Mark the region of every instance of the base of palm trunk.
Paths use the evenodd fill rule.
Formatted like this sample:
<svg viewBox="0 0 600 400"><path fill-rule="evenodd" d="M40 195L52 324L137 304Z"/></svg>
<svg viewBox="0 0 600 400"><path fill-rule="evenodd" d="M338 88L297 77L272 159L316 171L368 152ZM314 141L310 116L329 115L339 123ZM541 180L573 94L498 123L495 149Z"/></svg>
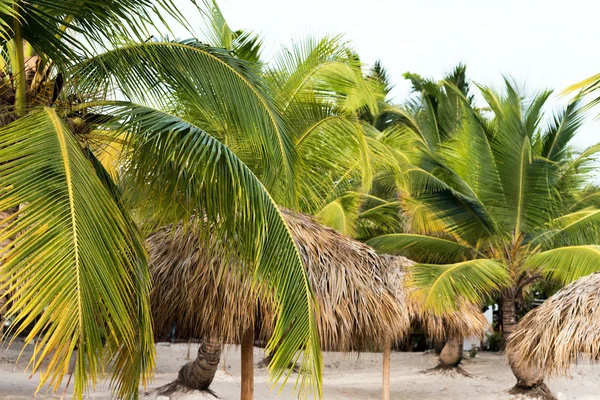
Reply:
<svg viewBox="0 0 600 400"><path fill-rule="evenodd" d="M437 366L423 371L424 374L432 375L457 376L459 375L465 377L472 378L473 376L465 370L459 365L446 365L440 362Z"/></svg>
<svg viewBox="0 0 600 400"><path fill-rule="evenodd" d="M533 399L546 400L557 400L557 397L554 396L549 388L546 384L542 382L542 383L531 387L527 387L519 384L509 390L509 394L529 397Z"/></svg>
<svg viewBox="0 0 600 400"><path fill-rule="evenodd" d="M148 394L168 397L170 398L172 396L176 398L179 393L197 392L201 392L211 397L218 398L215 392L210 389L205 389L201 390L197 389L192 389L182 384L177 380L176 380L168 384L167 384L148 392Z"/></svg>
<svg viewBox="0 0 600 400"><path fill-rule="evenodd" d="M221 341L217 338L207 338L200 344L196 359L185 364L179 371L177 380L154 390L154 393L165 396L169 396L176 392L200 391L213 396L217 397L213 391L209 389L215 375L220 360L221 350Z"/></svg>
<svg viewBox="0 0 600 400"><path fill-rule="evenodd" d="M546 400L556 400L556 398L544 382L544 376L541 371L534 367L523 364L516 356L509 352L508 358L508 362L513 374L517 380L517 383L514 388L510 390L510 394L517 394L524 395L528 397L536 398Z"/></svg>
<svg viewBox="0 0 600 400"><path fill-rule="evenodd" d="M441 350L439 356L439 363L436 367L423 371L428 374L441 374L460 375L468 377L472 376L459 366L463 358L463 337L459 335L452 336L446 341Z"/></svg>

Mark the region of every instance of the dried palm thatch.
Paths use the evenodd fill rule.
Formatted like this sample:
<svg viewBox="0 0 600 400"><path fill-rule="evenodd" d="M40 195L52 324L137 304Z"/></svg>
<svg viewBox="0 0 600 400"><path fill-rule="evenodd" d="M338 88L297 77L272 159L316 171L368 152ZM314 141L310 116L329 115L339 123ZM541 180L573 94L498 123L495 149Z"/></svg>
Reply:
<svg viewBox="0 0 600 400"><path fill-rule="evenodd" d="M566 286L538 307L531 311L520 321L508 342L506 352L514 368L521 370L538 370L543 376L568 375L571 366L581 358L600 361L600 273L596 273L577 280Z"/></svg>
<svg viewBox="0 0 600 400"><path fill-rule="evenodd" d="M165 337L175 323L178 337L195 337L218 336L228 343L240 343L243 331L252 325L259 327L261 338L267 338L273 326L275 315L274 300L264 289L252 286L248 269L228 248L235 243L222 243L211 237L203 239L192 230L179 226L163 228L148 238L147 242L152 262L154 289L152 296L152 307L157 337ZM409 319L402 296L391 293L384 280L384 259L369 247L315 222L311 217L286 210L282 210L302 257L317 300L317 322L322 348L326 350L356 351L381 349L386 339L397 340L409 329Z"/></svg>
<svg viewBox="0 0 600 400"><path fill-rule="evenodd" d="M151 306L154 322L154 331L157 340L162 340L173 334L180 339L221 337L226 343L240 343L243 332L250 327L256 325L257 310L267 315L273 314L275 310L268 297L258 300L258 293L260 288L253 286L247 269L242 261L235 256L235 251L227 248L214 236L199 232L205 222L193 218L187 225L180 224L163 228L147 238L146 242L151 260L151 271L154 287L151 296ZM265 333L261 331L263 339L268 329L267 325L271 319L264 318Z"/></svg>
<svg viewBox="0 0 600 400"><path fill-rule="evenodd" d="M386 281L389 287L402 302L406 304L413 329L422 331L432 339L444 341L449 337L458 335L463 336L474 336L483 337L489 327L489 323L481 311L475 305L465 301L458 310L438 315L428 310L410 294L411 290L406 283L407 270L415 263L405 257L385 255L384 258L386 262Z"/></svg>

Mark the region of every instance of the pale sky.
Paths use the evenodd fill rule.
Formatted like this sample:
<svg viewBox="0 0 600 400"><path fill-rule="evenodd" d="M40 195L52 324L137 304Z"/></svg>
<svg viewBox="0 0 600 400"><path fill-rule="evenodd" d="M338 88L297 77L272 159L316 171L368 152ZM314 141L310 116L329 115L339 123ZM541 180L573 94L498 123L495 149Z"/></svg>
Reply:
<svg viewBox="0 0 600 400"><path fill-rule="evenodd" d="M467 64L468 75L477 83L497 86L502 85L502 74L508 74L530 89L554 88L559 91L573 83L600 72L598 21L600 17L600 1L586 0L453 0L254 0L221 0L219 4L232 29L248 29L262 35L267 46L267 54L293 39L308 35L341 34L352 43L364 62L371 64L379 59L387 69L396 87L394 94L396 102L402 102L411 88L401 75L406 71L415 72L428 77L439 78L460 61ZM600 123L589 118L575 142L579 149L600 141ZM196 10L185 0L177 0L190 20L195 21ZM553 104L565 103L565 99L553 99ZM593 115L599 114L600 110L594 110Z"/></svg>

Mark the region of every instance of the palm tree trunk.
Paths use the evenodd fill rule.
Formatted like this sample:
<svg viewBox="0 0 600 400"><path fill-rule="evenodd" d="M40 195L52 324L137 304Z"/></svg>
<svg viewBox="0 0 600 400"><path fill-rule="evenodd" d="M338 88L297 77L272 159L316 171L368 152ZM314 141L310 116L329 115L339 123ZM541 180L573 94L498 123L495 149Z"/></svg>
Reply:
<svg viewBox="0 0 600 400"><path fill-rule="evenodd" d="M8 300L8 293L4 290L0 290L0 336L3 332L5 323L4 316L7 310L5 310ZM0 230L4 229L9 223L9 221L3 222L17 211L16 207L15 209L0 211ZM9 238L4 240L0 241L0 257L9 248L13 240Z"/></svg>
<svg viewBox="0 0 600 400"><path fill-rule="evenodd" d="M254 396L253 361L254 328L250 327L245 331L242 339L241 352L241 400L253 400Z"/></svg>
<svg viewBox="0 0 600 400"><path fill-rule="evenodd" d="M222 343L220 339L214 337L210 337L204 339L200 345L197 357L194 361L189 362L182 367L179 372L177 382L190 389L201 390L208 390L214 378L220 359Z"/></svg>
<svg viewBox="0 0 600 400"><path fill-rule="evenodd" d="M463 339L462 335L455 334L450 336L446 342L440 353L439 358L440 363L438 367L448 368L452 368L458 366L462 360L463 354Z"/></svg>
<svg viewBox="0 0 600 400"><path fill-rule="evenodd" d="M22 35L22 31L21 22L18 18L14 18L14 23L13 27L15 35L13 41L13 54L11 54L11 61L14 79L15 81L15 111L18 116L24 116L26 112L27 101L26 96L26 82L25 71L24 48L24 43ZM14 7L18 7L16 1Z"/></svg>
<svg viewBox="0 0 600 400"><path fill-rule="evenodd" d="M382 392L382 400L390 400L390 375L391 353L391 341L387 337L384 343L383 354L383 369Z"/></svg>
<svg viewBox="0 0 600 400"><path fill-rule="evenodd" d="M517 322L517 318L516 301L514 294L511 292L505 292L502 296L502 308L501 312L502 316L502 332L504 341L503 347L514 330L516 326Z"/></svg>
<svg viewBox="0 0 600 400"><path fill-rule="evenodd" d="M530 389L537 387L543 384L543 376L540 371L534 368L527 368L517 359L511 354L509 354L509 364L513 373L517 380L516 388Z"/></svg>

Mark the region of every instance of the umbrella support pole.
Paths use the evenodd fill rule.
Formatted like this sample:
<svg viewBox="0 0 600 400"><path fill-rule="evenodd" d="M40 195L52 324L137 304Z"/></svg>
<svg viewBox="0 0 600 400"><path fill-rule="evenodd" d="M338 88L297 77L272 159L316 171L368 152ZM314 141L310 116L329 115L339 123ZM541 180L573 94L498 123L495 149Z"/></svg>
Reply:
<svg viewBox="0 0 600 400"><path fill-rule="evenodd" d="M254 366L253 359L254 329L252 326L244 332L241 347L241 400L254 400L254 379L253 370Z"/></svg>
<svg viewBox="0 0 600 400"><path fill-rule="evenodd" d="M390 372L391 350L391 341L389 337L384 340L383 357L383 367L382 390L382 400L390 400Z"/></svg>

